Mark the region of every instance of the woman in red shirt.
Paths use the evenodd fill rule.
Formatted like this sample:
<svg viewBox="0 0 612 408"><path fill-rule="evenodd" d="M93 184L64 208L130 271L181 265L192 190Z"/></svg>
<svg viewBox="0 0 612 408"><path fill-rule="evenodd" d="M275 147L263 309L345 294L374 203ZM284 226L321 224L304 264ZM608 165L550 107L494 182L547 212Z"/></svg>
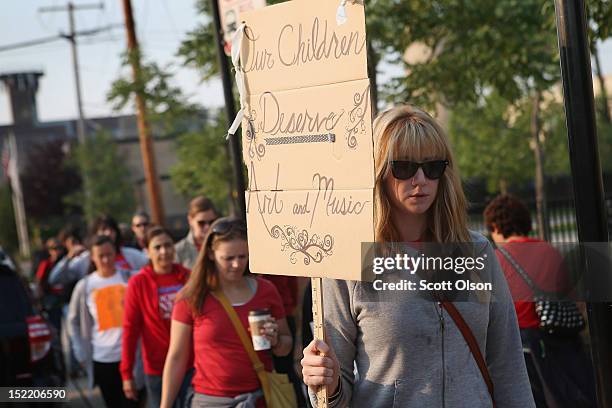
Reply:
<svg viewBox="0 0 612 408"><path fill-rule="evenodd" d="M195 371L193 383L195 394L192 407L233 407L239 403L246 407L265 407L263 396L257 374L243 345L222 304L211 293L220 290L232 305L245 329L248 329L248 315L250 311L268 309L272 317L261 330L260 335L267 337L270 342L272 355L281 356L288 354L293 346L281 298L273 284L262 278L250 276L247 271L248 259L247 233L244 221L233 218L222 218L213 223L200 252L189 281L180 293L172 315L170 346L163 375L162 408L170 408L178 391L179 385L174 379L187 367L190 351L194 352ZM256 352L268 372L272 370L272 356L266 350Z"/></svg>
<svg viewBox="0 0 612 408"><path fill-rule="evenodd" d="M142 338L142 355L144 363L145 381L149 406L157 408L160 404L161 394L161 378L170 341L170 320L173 306L177 293L184 287L190 271L179 264L173 263L175 254L173 240L169 232L161 226L152 226L146 231L145 244L151 262L143 267L140 272L129 280L125 301L123 325L122 356L120 369L123 380L123 389L127 398L136 399L137 395L132 374L136 356L138 341ZM175 378L185 378L177 404L181 408L187 395L192 372L184 372Z"/></svg>
<svg viewBox="0 0 612 408"><path fill-rule="evenodd" d="M595 398L592 376L592 370L578 334L567 336L549 334L539 329L540 319L536 312L533 291L507 257L498 248L497 255L512 295L519 325L527 369L537 408L560 407L595 406ZM499 248L503 248L510 257L523 269L539 290L549 293L569 293L571 286L564 258L554 247L544 241L527 237L531 230L531 217L528 207L514 195L505 194L497 197L488 204L484 212L485 222L493 240Z"/></svg>

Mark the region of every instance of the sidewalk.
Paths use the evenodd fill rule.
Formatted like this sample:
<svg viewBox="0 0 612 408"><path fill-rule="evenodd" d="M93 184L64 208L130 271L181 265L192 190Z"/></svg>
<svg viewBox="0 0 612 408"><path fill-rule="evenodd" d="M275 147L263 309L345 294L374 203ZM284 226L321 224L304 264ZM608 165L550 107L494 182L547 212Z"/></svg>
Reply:
<svg viewBox="0 0 612 408"><path fill-rule="evenodd" d="M67 405L70 407L81 408L105 408L105 405L103 401L99 390L96 386L93 390L89 390L86 377L80 377L78 378L70 379L66 385L67 389L67 395L69 401ZM80 388L81 392L78 392Z"/></svg>

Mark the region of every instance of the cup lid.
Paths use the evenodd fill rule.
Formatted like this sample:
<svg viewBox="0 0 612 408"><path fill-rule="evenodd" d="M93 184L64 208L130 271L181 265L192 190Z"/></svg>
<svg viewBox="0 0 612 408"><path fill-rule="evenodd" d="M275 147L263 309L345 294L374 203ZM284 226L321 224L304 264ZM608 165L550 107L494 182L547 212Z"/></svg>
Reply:
<svg viewBox="0 0 612 408"><path fill-rule="evenodd" d="M249 316L259 316L270 315L270 313L269 309L265 308L261 309L259 309L253 310L249 312Z"/></svg>

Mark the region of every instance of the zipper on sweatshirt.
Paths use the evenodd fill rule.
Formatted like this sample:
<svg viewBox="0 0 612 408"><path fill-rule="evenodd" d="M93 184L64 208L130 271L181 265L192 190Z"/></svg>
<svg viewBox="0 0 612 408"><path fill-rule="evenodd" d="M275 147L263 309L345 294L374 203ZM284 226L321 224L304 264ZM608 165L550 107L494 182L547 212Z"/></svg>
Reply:
<svg viewBox="0 0 612 408"><path fill-rule="evenodd" d="M445 366L445 322L443 308L441 302L437 302L438 306L439 307L435 307L437 313L439 318L440 323L441 335L441 348L442 354L441 352L442 360L442 407L444 408L446 407L445 394L446 383Z"/></svg>

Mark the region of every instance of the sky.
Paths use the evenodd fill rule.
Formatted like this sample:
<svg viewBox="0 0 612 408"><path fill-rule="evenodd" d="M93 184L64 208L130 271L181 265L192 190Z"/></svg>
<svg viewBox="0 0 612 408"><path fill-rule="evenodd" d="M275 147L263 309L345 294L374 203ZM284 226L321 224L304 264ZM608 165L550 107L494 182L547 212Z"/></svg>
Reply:
<svg viewBox="0 0 612 408"><path fill-rule="evenodd" d="M175 82L191 100L208 107L222 106L223 102L222 88L218 80L201 83L198 72L191 68L179 68L181 60L174 55L182 39L202 21L202 17L197 15L195 8L195 0L132 0L132 4L138 39L146 59L155 61L163 66L169 64L174 65ZM73 70L69 41L59 40L48 44L0 52L0 73L27 70L42 70L45 75L41 79L38 95L38 113L40 121L48 121L75 118L77 113ZM130 71L121 67L121 55L126 49L125 28L118 27L106 32L79 39L78 50L84 112L86 117L98 117L117 114L106 101L106 95L112 82L122 74L130 75ZM8 2L0 14L0 46L56 35L68 31L68 12L40 13L38 8L48 6L66 6L66 0L22 0ZM101 10L85 10L75 12L76 31L124 23L121 0L99 0L105 7ZM7 92L0 87L0 124L8 124L12 122ZM612 74L612 40L601 45L600 52L605 73ZM75 5L84 4L96 4L96 0L73 0ZM390 67L386 67L386 72L398 71ZM121 113L130 113L129 109Z"/></svg>
<svg viewBox="0 0 612 408"><path fill-rule="evenodd" d="M195 0L132 0L132 4L138 39L146 59L155 61L163 65L174 64L175 81L192 100L207 106L219 106L223 104L223 95L220 80L201 83L196 70L189 68L179 68L181 60L174 56L182 39L202 21L195 11ZM70 44L66 39L47 44L15 50L0 52L0 73L34 69L43 71L38 94L38 114L41 121L75 118L77 114L75 87ZM84 112L86 117L97 117L115 114L105 99L112 82L122 74L131 75L131 71L121 67L121 54L126 50L126 37L125 28L120 27L94 36L81 37L78 52ZM40 13L39 7L67 5L66 0L21 0L9 2L0 14L0 46L56 35L61 32L68 33L68 12ZM84 10L75 12L75 23L77 31L115 24L123 24L122 0L75 0L74 5L104 3L104 10ZM0 125L13 122L7 92L0 88Z"/></svg>

